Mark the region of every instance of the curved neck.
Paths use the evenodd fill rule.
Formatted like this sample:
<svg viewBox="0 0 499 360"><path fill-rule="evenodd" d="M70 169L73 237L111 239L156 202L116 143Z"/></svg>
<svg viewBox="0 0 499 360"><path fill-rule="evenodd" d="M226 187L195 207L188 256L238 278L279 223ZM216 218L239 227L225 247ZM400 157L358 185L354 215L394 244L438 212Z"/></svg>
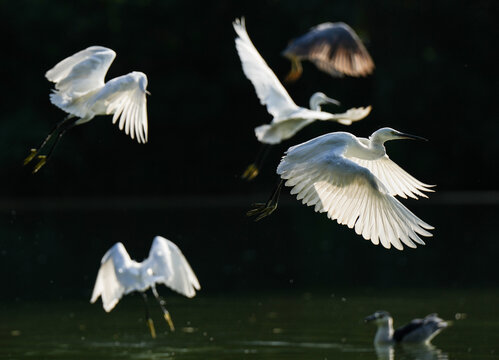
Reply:
<svg viewBox="0 0 499 360"><path fill-rule="evenodd" d="M317 111L321 111L321 106L320 106L323 102L322 100L314 96L312 96L309 101L309 106L311 110Z"/></svg>

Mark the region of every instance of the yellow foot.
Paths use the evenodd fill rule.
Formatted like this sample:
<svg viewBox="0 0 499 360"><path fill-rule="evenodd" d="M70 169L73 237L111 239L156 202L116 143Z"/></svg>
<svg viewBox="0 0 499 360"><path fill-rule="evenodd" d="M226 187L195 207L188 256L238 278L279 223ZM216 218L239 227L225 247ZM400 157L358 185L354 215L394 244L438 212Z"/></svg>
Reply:
<svg viewBox="0 0 499 360"><path fill-rule="evenodd" d="M39 161L34 168L32 173L34 174L35 173L39 171L45 164L47 160L46 156L44 155L39 155L38 157Z"/></svg>
<svg viewBox="0 0 499 360"><path fill-rule="evenodd" d="M258 215L254 221L258 221L271 214L275 211L277 207L277 203L273 204L265 203L255 203L257 204L253 204L254 208L250 210L245 214L248 216L254 216Z"/></svg>
<svg viewBox="0 0 499 360"><path fill-rule="evenodd" d="M254 179L259 173L259 171L256 165L256 164L253 163L249 165L244 172L241 177L249 181Z"/></svg>
<svg viewBox="0 0 499 360"><path fill-rule="evenodd" d="M147 318L147 323L150 330L151 335L154 340L156 337L156 332L154 326L153 320L150 317L148 320Z"/></svg>
<svg viewBox="0 0 499 360"><path fill-rule="evenodd" d="M175 331L175 328L172 321L170 314L167 312L165 312L164 315L165 320L166 320L169 325L170 329L172 332Z"/></svg>
<svg viewBox="0 0 499 360"><path fill-rule="evenodd" d="M23 165L27 165L28 163L32 161L32 160L35 156L37 152L37 149L31 149L30 151L30 155L27 156L24 160Z"/></svg>
<svg viewBox="0 0 499 360"><path fill-rule="evenodd" d="M291 71L285 78L285 82L290 83L294 82L300 77L301 73L302 72Z"/></svg>

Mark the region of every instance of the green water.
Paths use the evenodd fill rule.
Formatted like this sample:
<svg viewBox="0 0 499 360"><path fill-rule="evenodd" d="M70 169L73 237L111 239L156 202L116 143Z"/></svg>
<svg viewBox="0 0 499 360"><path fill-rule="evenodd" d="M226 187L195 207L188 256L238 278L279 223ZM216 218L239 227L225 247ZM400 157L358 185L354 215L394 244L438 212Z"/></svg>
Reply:
<svg viewBox="0 0 499 360"><path fill-rule="evenodd" d="M172 334L162 319L159 307L150 300L151 312L157 329L157 339L152 339L144 321L144 306L140 296L132 295L125 297L111 313L105 314L100 303L92 305L84 301L29 302L19 301L0 305L0 358L13 359L499 359L499 292L488 290L430 290L412 289L379 291L371 289L341 290L325 292L255 293L240 295L203 295L202 291L193 299L182 298L163 288L162 293L167 296L168 306L176 326L176 331ZM435 311L445 319L453 320L453 324L434 339L432 346L381 348L374 348L372 341L375 331L374 327L363 323L362 318L378 309L390 310L395 319L395 327L413 319Z"/></svg>

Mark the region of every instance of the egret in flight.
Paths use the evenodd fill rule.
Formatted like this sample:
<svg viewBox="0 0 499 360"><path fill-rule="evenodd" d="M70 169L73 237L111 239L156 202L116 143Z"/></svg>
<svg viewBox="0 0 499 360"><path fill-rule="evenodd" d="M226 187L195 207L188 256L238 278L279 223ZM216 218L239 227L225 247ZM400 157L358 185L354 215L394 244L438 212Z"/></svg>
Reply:
<svg viewBox="0 0 499 360"><path fill-rule="evenodd" d="M295 135L299 130L317 120L327 120L336 121L344 125L349 125L355 121L361 120L369 114L371 107L352 108L344 113L332 114L321 110L321 105L328 103L339 105L339 102L319 92L313 94L310 99L310 109L297 106L273 72L260 55L247 34L244 18L233 21L233 26L238 36L235 40L237 51L239 55L244 73L254 86L257 95L262 105L266 105L268 111L273 117L272 123L255 127L255 134L258 140L262 143L270 145L276 144ZM257 176L262 160L258 156L256 161L248 167L244 173L242 178L252 179Z"/></svg>
<svg viewBox="0 0 499 360"><path fill-rule="evenodd" d="M148 80L144 73L135 71L108 81L104 82L105 76L116 55L112 49L99 46L92 46L63 60L46 72L45 77L56 85L50 97L52 103L69 114L66 118L57 124L44 140L38 149L31 149L31 153L24 161L24 166L36 157L38 161L34 168L33 173L37 172L46 162L60 139L66 131L74 126L88 122L98 115L108 115L113 114L113 123L119 122L119 128L141 143L146 143L148 130L146 104L146 97ZM40 153L54 135L58 135L48 152L44 154Z"/></svg>
<svg viewBox="0 0 499 360"><path fill-rule="evenodd" d="M291 61L292 68L285 80L289 82L296 81L300 76L302 72L301 60L308 60L312 62L321 70L333 76L338 77L345 75L354 77L365 76L372 73L375 67L371 57L360 39L352 28L343 22L333 23L327 22L316 26L310 29L308 33L291 41L282 54Z"/></svg>
<svg viewBox="0 0 499 360"><path fill-rule="evenodd" d="M103 256L90 302L93 303L101 296L103 307L106 312L110 312L116 305L123 295L136 291L141 292L146 305L146 320L153 338L157 337L154 326L148 311L146 290L150 288L161 308L165 319L169 324L171 331L174 331L174 326L170 315L165 306L165 302L159 295L156 288L156 284L163 284L175 291L189 298L195 297L196 291L201 289L197 278L181 251L174 243L160 236L156 236L153 241L148 258L141 262L137 262L131 259L123 244L119 242L112 246Z"/></svg>
<svg viewBox="0 0 499 360"><path fill-rule="evenodd" d="M325 212L330 219L354 229L357 234L376 245L380 243L387 249L393 245L396 249L403 250L403 244L414 249L416 244L425 245L420 236L433 236L429 231L434 228L420 219L397 200L395 196L417 198L417 196L427 197L422 191L430 192L432 185L424 184L410 175L389 158L384 145L386 141L400 139L425 139L389 128L381 128L373 133L369 138L359 138L347 132L336 132L323 135L288 149L277 168L277 173L281 178L279 185L265 204L256 204L256 208L248 211L248 216L257 215L256 221L268 215L276 209L280 190L283 184L292 188L291 193L308 206L314 206L315 212Z"/></svg>
<svg viewBox="0 0 499 360"><path fill-rule="evenodd" d="M438 317L437 314L431 314L422 319L414 319L408 324L399 328L394 331L393 326L393 319L387 311L376 311L375 313L365 318L365 322L374 322L377 326L377 331L374 340L374 344L390 344L403 342L404 343L428 343L445 328L449 326L450 323Z"/></svg>

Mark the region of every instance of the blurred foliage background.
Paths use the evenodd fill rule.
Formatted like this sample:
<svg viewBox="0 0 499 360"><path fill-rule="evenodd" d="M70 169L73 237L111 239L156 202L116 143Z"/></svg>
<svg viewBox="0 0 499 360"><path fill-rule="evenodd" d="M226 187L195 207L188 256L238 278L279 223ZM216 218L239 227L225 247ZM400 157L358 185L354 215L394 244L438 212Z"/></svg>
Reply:
<svg viewBox="0 0 499 360"><path fill-rule="evenodd" d="M497 139L498 57L495 50L499 36L497 1L454 1L380 0L296 1L284 0L246 1L102 0L98 1L20 0L0 2L0 27L4 40L2 60L2 111L0 115L0 205L0 268L7 284L6 298L36 297L39 290L49 287L51 296L89 296L101 256L115 241L122 241L137 261L146 256L153 236L160 233L178 244L190 261L206 291L240 291L259 288L295 288L345 286L452 286L497 285L497 271L494 265L498 248L495 227L498 211L496 166L499 152ZM384 125L431 139L428 143L396 142L387 145L389 156L421 181L438 184L437 193L428 200L405 202L417 215L437 227L426 248L398 252L371 245L351 231L302 206L286 193L280 210L257 225L243 215L253 201L265 200L277 180L274 170L284 151L290 146L330 131L347 131L365 137ZM356 106L374 106L370 117L347 128L335 123L315 123L272 150L261 175L252 183L240 180L241 171L253 160L259 147L252 128L271 120L242 71L234 45L233 19L245 15L248 32L258 50L281 80L291 66L280 54L289 40L326 21L344 21L353 27L364 41L375 62L376 70L369 78L332 78L305 62L302 79L286 87L297 105L307 105L311 93L319 90L342 102L341 110ZM48 98L52 86L44 77L45 72L62 59L93 44L113 48L118 54L108 73L107 79L136 70L148 74L149 143L141 146L111 124L111 117L100 117L65 134L52 158L35 176L21 161L66 114L51 104Z"/></svg>

